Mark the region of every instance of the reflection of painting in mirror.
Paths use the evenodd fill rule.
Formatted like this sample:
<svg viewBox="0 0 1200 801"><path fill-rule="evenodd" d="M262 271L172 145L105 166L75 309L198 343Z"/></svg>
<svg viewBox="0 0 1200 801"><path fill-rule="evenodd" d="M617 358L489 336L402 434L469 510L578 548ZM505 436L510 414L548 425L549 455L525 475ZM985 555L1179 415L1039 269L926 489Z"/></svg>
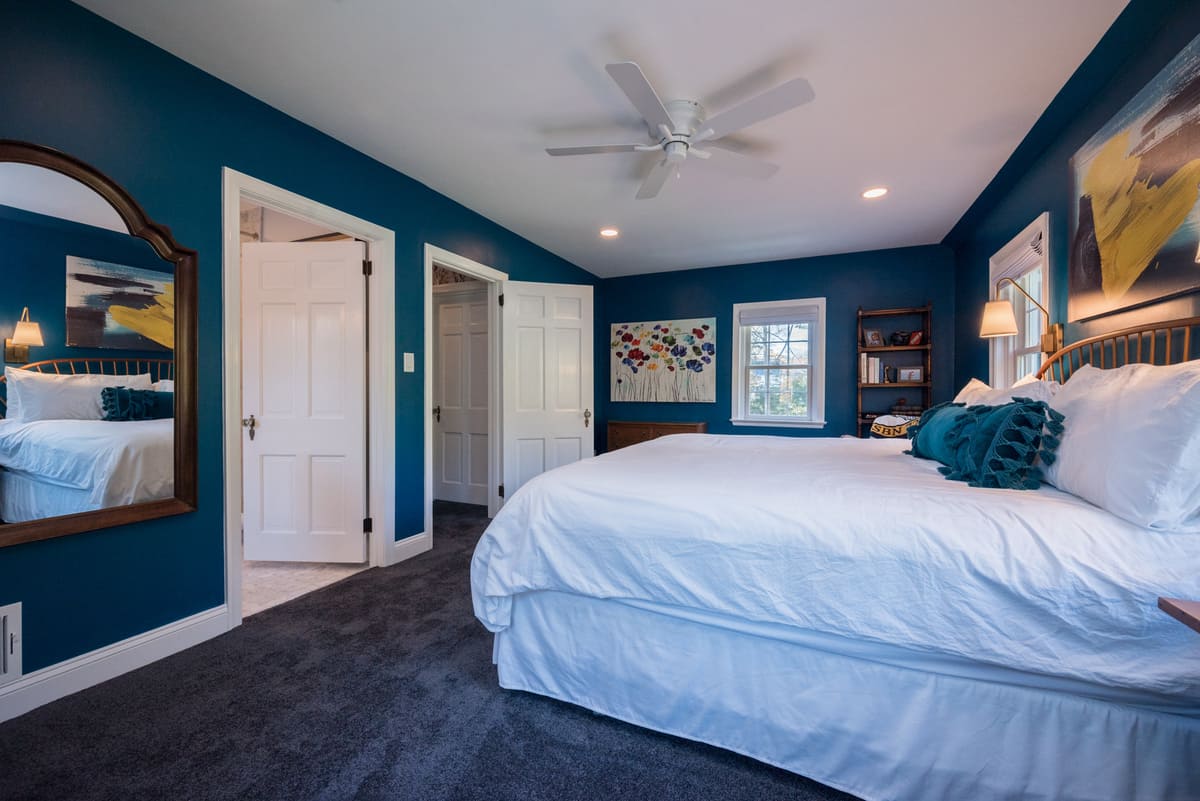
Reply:
<svg viewBox="0 0 1200 801"><path fill-rule="evenodd" d="M172 349L174 342L174 283L170 274L69 255L67 261L66 345L74 347L87 347L147 351Z"/></svg>
<svg viewBox="0 0 1200 801"><path fill-rule="evenodd" d="M1199 36L1075 154L1072 163L1074 185L1069 283L1069 321L1076 321L1200 288L1200 120L1200 40Z"/></svg>
<svg viewBox="0 0 1200 801"><path fill-rule="evenodd" d="M7 187L0 198L12 205L0 205L0 274L5 275L6 291L0 301L0 334L10 333L21 308L27 306L43 332L44 345L32 348L28 365L6 365L0 390L0 522L12 524L174 497L174 265L160 258L148 243L92 217L72 213L85 204L70 194L91 192L54 174L45 183L36 168L1 165L0 184ZM66 310L64 314L64 263L67 277Z"/></svg>

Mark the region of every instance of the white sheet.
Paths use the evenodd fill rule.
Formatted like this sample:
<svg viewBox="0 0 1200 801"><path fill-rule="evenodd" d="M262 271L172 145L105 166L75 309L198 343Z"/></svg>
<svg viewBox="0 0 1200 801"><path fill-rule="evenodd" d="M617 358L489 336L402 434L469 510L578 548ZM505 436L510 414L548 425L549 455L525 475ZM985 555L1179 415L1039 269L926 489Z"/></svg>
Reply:
<svg viewBox="0 0 1200 801"><path fill-rule="evenodd" d="M95 509L172 497L173 493L173 419L118 422L82 420L59 420L30 422L0 421L0 467L35 478L39 481L86 492L89 508Z"/></svg>
<svg viewBox="0 0 1200 801"><path fill-rule="evenodd" d="M1126 690L1104 689L1105 700L1096 700L1095 686L852 640L761 623L752 634L732 629L714 615L651 604L592 599L569 593L535 592L515 597L512 625L496 635L494 651L500 686L551 696L638 725L724 747L876 801L1106 801L1200 799L1200 776L1194 756L1200 752L1200 702L1185 708Z"/></svg>
<svg viewBox="0 0 1200 801"><path fill-rule="evenodd" d="M1034 492L977 489L940 477L934 463L904 455L905 441L679 435L620 450L543 474L516 493L486 531L472 559L472 585L476 615L493 632L509 626L513 595L545 588L599 598L634 599L712 612L754 623L774 623L1055 676L1192 698L1200 696L1196 635L1155 608L1156 596L1200 597L1200 537L1140 529L1077 498L1047 487Z"/></svg>
<svg viewBox="0 0 1200 801"><path fill-rule="evenodd" d="M91 491L45 482L28 474L0 469L0 520L11 522L22 522L94 510L98 508L91 499Z"/></svg>

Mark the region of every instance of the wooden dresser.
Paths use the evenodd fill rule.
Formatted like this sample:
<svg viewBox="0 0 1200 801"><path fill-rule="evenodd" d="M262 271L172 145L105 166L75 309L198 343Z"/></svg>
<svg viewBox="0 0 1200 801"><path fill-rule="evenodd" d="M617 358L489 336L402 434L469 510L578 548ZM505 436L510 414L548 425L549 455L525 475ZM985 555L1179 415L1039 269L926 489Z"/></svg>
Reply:
<svg viewBox="0 0 1200 801"><path fill-rule="evenodd" d="M667 435L685 433L707 433L707 422L647 422L609 421L607 428L607 450L611 451Z"/></svg>

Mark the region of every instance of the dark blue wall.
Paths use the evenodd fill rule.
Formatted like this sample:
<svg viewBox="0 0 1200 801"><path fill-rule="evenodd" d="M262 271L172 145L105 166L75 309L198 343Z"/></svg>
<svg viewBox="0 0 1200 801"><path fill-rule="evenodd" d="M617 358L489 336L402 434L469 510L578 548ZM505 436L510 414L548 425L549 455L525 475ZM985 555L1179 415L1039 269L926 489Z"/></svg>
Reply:
<svg viewBox="0 0 1200 801"><path fill-rule="evenodd" d="M855 433L857 368L857 308L888 308L934 304L932 325L934 401L946 400L952 395L954 312L953 261L950 249L937 245L930 246L605 279L600 286L601 302L597 304L596 366L598 411L597 446L602 449L606 420L707 421L710 433L725 433L832 436ZM732 304L822 296L827 298L826 427L822 429L735 427L731 424L731 378ZM709 316L717 318L717 402L700 404L610 402L608 344L611 324ZM904 323L915 328L914 320L880 323L885 334ZM896 397L918 398L914 390L895 390Z"/></svg>
<svg viewBox="0 0 1200 801"><path fill-rule="evenodd" d="M988 259L1045 210L1050 212L1050 241L1052 312L1055 321L1066 321L1070 186L1069 159L1088 140L1200 32L1200 2L1177 0L1133 0L1047 109L1004 167L943 242L955 251L957 308L955 382L959 386L972 377L988 378L988 346L978 335L980 316L989 291ZM1200 300L1192 296L1067 327L1067 342L1105 330L1200 313Z"/></svg>
<svg viewBox="0 0 1200 801"><path fill-rule="evenodd" d="M423 458L422 329L423 245L429 242L484 262L521 280L594 283L593 276L393 170L296 121L65 0L0 1L0 136L46 144L84 159L125 187L155 221L169 225L180 244L199 251L199 511L187 516L0 549L0 603L24 601L25 668L32 671L223 603L221 276L221 170L225 165L396 231L396 351L417 353L417 372L406 375L397 364L397 538L422 531Z"/></svg>
<svg viewBox="0 0 1200 801"><path fill-rule="evenodd" d="M66 255L77 256L164 272L173 272L173 265L159 258L146 241L117 232L0 205L0 276L4 277L4 306L0 307L0 336L10 336L24 306L29 308L31 320L39 324L45 345L30 348L30 361L60 358L98 357L102 358L155 359L170 358L170 354L160 351L135 351L66 347L65 323Z"/></svg>

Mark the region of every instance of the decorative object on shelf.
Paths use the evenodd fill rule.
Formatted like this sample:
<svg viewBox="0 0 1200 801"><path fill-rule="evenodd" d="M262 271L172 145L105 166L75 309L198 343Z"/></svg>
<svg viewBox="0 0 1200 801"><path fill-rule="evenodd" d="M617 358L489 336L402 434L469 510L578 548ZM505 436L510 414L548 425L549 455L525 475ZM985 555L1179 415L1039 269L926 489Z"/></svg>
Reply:
<svg viewBox="0 0 1200 801"><path fill-rule="evenodd" d="M1197 116L1195 98L1200 89L1200 40L1198 36L1077 152L1071 160L1072 194L1068 299L1068 321L1074 322L1200 288L1200 271L1195 266L1200 241L1200 214L1196 213L1200 192L1200 120Z"/></svg>
<svg viewBox="0 0 1200 801"><path fill-rule="evenodd" d="M1010 277L1002 277L995 285L995 298L985 304L980 331L980 338L992 338L1014 336L1019 333L1014 310L1011 301L999 297L1002 286L1006 281L1022 294L1032 304L1040 310L1045 318L1045 330L1040 343L1042 352L1048 356L1058 351L1063 346L1064 328L1061 323L1051 323L1049 311Z"/></svg>
<svg viewBox="0 0 1200 801"><path fill-rule="evenodd" d="M11 364L26 364L30 361L29 354L29 346L45 346L39 324L30 320L28 307L24 307L20 319L15 325L12 337L5 339L4 361Z"/></svg>
<svg viewBox="0 0 1200 801"><path fill-rule="evenodd" d="M921 306L868 310L859 307L857 330L859 364L857 390L856 434L861 437L869 435L872 424L882 415L918 416L932 404L932 350L930 343L932 307L928 304ZM899 388L918 387L919 397L911 401L907 398L896 398ZM920 380L907 382L903 370L919 369ZM885 329L895 331L886 340L879 329L882 322Z"/></svg>
<svg viewBox="0 0 1200 801"><path fill-rule="evenodd" d="M898 368L899 383L920 383L924 381L924 374L923 367L902 367Z"/></svg>
<svg viewBox="0 0 1200 801"><path fill-rule="evenodd" d="M919 421L919 416L881 415L874 418L870 428L871 437L888 438L907 437L909 429Z"/></svg>
<svg viewBox="0 0 1200 801"><path fill-rule="evenodd" d="M175 313L174 274L67 255L66 262L66 342L67 346L146 351L166 351L174 348Z"/></svg>
<svg viewBox="0 0 1200 801"><path fill-rule="evenodd" d="M618 402L716 402L716 317L709 317L657 322L613 324L611 328L610 355L611 400Z"/></svg>

